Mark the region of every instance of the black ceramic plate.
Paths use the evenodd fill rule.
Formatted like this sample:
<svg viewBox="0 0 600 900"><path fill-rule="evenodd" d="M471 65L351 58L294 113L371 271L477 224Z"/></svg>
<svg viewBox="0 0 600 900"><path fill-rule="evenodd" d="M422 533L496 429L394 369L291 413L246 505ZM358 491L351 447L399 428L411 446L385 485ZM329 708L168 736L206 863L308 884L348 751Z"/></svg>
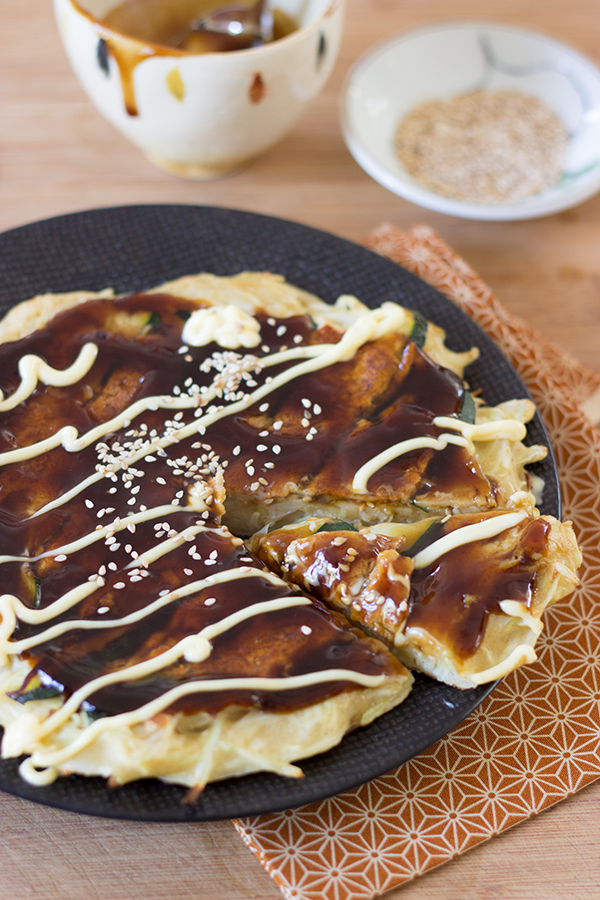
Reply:
<svg viewBox="0 0 600 900"><path fill-rule="evenodd" d="M119 292L145 289L180 275L206 271L226 275L243 270L270 270L331 302L341 293L353 293L371 307L392 300L417 309L446 330L449 346L458 351L476 345L482 350L481 359L469 368L469 381L492 405L508 398L528 396L524 386L505 358L483 332L442 295L397 265L345 240L295 223L227 209L185 206L137 206L88 211L28 225L0 235L0 312L38 293L112 287ZM336 749L301 763L306 777L297 781L263 773L211 784L194 805L183 804L185 789L150 779L110 790L103 779L72 776L40 789L19 779L17 760L0 761L0 789L52 806L88 814L153 821L198 821L258 814L306 804L359 785L414 757L463 720L493 688L489 685L464 692L418 676L409 700L368 727L349 734ZM543 513L559 514L559 494L555 464L551 456L536 468L546 481ZM530 441L549 444L542 423L537 418L529 428Z"/></svg>

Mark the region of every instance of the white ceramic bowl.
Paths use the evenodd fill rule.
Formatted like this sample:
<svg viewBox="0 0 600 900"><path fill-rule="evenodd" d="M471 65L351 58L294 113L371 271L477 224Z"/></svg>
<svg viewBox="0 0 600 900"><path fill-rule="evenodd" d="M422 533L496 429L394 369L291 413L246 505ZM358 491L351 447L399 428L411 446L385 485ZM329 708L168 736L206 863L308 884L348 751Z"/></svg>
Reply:
<svg viewBox="0 0 600 900"><path fill-rule="evenodd" d="M600 189L600 71L594 64L574 50L549 37L515 27L483 22L448 22L402 34L375 46L358 60L348 75L342 99L342 126L347 146L357 162L369 175L391 191L423 207L465 218L493 220L529 219L554 213L584 201ZM552 108L567 127L569 139L563 175L555 185L516 204L482 205L447 198L421 187L402 166L394 151L393 140L398 123L414 107L425 100L449 97L479 89L504 90L513 89L536 97Z"/></svg>
<svg viewBox="0 0 600 900"><path fill-rule="evenodd" d="M174 174L199 178L217 177L239 168L284 137L327 80L337 56L342 31L345 0L278 0L276 5L299 20L300 27L290 35L260 47L225 53L193 54L143 42L107 28L100 20L121 0L54 0L56 18L69 61L94 105L124 135L147 154L151 161Z"/></svg>

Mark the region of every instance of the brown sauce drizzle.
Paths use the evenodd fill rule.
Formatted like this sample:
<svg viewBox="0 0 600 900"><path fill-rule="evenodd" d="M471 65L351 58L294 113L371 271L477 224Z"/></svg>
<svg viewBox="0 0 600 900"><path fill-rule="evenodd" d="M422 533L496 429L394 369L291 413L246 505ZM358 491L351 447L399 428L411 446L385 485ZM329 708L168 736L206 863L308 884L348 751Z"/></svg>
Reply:
<svg viewBox="0 0 600 900"><path fill-rule="evenodd" d="M542 519L526 520L515 528L519 536L517 541L511 541L507 547L502 540L477 541L452 550L426 568L414 571L411 577L410 610L406 627L420 627L450 646L457 656L464 659L476 652L483 636L488 615L494 611L500 611L499 602L509 599L530 607L536 579L535 563L544 552L550 524ZM435 527L425 536L427 545L457 527L454 522Z"/></svg>

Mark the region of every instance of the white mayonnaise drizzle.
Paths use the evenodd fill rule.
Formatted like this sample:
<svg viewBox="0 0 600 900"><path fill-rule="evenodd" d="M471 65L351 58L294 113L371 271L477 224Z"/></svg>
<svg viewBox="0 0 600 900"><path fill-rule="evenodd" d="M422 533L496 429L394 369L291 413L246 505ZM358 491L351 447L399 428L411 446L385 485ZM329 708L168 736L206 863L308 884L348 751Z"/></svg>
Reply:
<svg viewBox="0 0 600 900"><path fill-rule="evenodd" d="M478 424L470 424L453 417L440 416L433 419L433 425L440 428L451 428L461 433L462 437L444 433L437 438L423 436L402 441L381 452L366 463L355 473L352 486L356 492L366 493L368 481L375 472L397 457L418 449L430 448L437 450L445 449L448 444L455 444L473 452L473 442L506 439L514 441L521 440L526 436L526 427L516 420L507 419Z"/></svg>
<svg viewBox="0 0 600 900"><path fill-rule="evenodd" d="M260 344L260 324L256 318L234 304L223 306L206 307L195 310L185 322L182 332L182 341L189 346L204 346L214 341L221 347L229 349L236 349L240 347L251 348Z"/></svg>
<svg viewBox="0 0 600 900"><path fill-rule="evenodd" d="M86 343L82 347L75 362L65 370L57 370L36 355L28 354L21 358L18 365L18 370L21 377L21 382L17 390L9 397L5 399L2 391L0 389L0 411L5 411L13 409L30 396L37 386L38 380L47 385L58 386L68 386L76 383L89 372L97 356L98 346L92 343Z"/></svg>
<svg viewBox="0 0 600 900"><path fill-rule="evenodd" d="M59 546L35 556L12 556L6 555L0 556L0 564L14 561L35 562L45 558L54 557L61 554L70 555L84 548L97 541L129 528L130 525L136 525L143 522L185 511L189 511L187 507L178 506L171 504L165 504L139 512L129 514L123 518L118 517L107 525L100 527L76 540Z"/></svg>
<svg viewBox="0 0 600 900"><path fill-rule="evenodd" d="M526 428L524 424L514 419L505 419L476 424L471 424L452 417L439 416L433 419L433 425L442 428L451 428L458 431L469 441L488 441L502 439L514 441L523 440L526 435Z"/></svg>
<svg viewBox="0 0 600 900"><path fill-rule="evenodd" d="M55 780L59 773L54 767L69 759L92 742L103 731L116 730L148 720L182 697L197 692L237 690L270 691L293 690L330 681L349 681L364 687L377 688L384 681L385 675L371 676L347 669L328 669L295 676L276 678L260 677L209 679L193 681L180 685L134 711L96 720L81 732L77 738L59 750L44 752L35 748L40 738L40 731L46 723L41 723L33 713L25 713L6 727L4 740L8 740L7 747L9 756L17 756L24 752L31 752L31 759L21 764L19 771L23 778L33 784L48 784ZM35 768L44 768L43 773L36 773Z"/></svg>
<svg viewBox="0 0 600 900"><path fill-rule="evenodd" d="M494 666L477 673L470 673L467 677L469 681L476 685L486 683L503 677L522 665L528 664L536 661L537 656L532 646L528 644L520 644L503 660Z"/></svg>
<svg viewBox="0 0 600 900"><path fill-rule="evenodd" d="M481 522L467 525L452 531L419 552L414 558L414 568L418 570L428 566L441 556L460 546L477 541L493 537L514 526L528 516L525 510L514 513L503 514L491 517Z"/></svg>
<svg viewBox="0 0 600 900"><path fill-rule="evenodd" d="M53 639L70 630L92 630L116 628L141 621L158 610L180 599L221 583L246 578L260 577L277 584L279 580L267 572L259 569L232 569L185 584L174 590L157 598L147 606L127 616L118 619L102 620L83 620L77 619L56 624L33 637L16 641L6 641L0 633L0 652L14 655L25 651L36 645ZM310 599L302 597L290 598L289 606L310 604ZM275 601L267 601L247 608L262 611L268 611L269 607L264 605ZM0 613L3 613L3 600L18 600L11 595L3 595L0 599ZM91 593L99 587L94 584Z"/></svg>
<svg viewBox="0 0 600 900"><path fill-rule="evenodd" d="M362 493L367 493L367 485L369 480L375 472L397 457L418 449L430 448L438 450L445 449L450 443L467 448L470 446L468 441L461 437L449 434L442 434L438 439L426 436L408 439L398 443L378 454L358 469L354 476L352 486L355 491Z"/></svg>

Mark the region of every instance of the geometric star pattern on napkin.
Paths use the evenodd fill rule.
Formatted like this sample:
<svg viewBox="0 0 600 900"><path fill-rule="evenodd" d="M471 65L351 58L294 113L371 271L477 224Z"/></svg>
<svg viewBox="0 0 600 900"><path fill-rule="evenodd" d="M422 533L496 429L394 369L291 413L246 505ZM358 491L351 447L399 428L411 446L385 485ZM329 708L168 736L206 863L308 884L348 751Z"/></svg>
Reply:
<svg viewBox="0 0 600 900"><path fill-rule="evenodd" d="M446 294L481 325L513 363L532 394L550 434L561 479L564 519L572 519L584 560L580 574L582 585L572 596L545 614L545 629L536 646L538 662L510 674L464 722L422 754L389 774L349 792L303 808L235 822L240 835L277 883L285 897L304 900L366 900L420 874L546 808L600 776L600 623L593 612L600 589L600 436L579 407L600 387L600 379L524 324L507 313L470 268L432 230L420 226L407 234L385 225L371 235L366 244L395 260Z"/></svg>

